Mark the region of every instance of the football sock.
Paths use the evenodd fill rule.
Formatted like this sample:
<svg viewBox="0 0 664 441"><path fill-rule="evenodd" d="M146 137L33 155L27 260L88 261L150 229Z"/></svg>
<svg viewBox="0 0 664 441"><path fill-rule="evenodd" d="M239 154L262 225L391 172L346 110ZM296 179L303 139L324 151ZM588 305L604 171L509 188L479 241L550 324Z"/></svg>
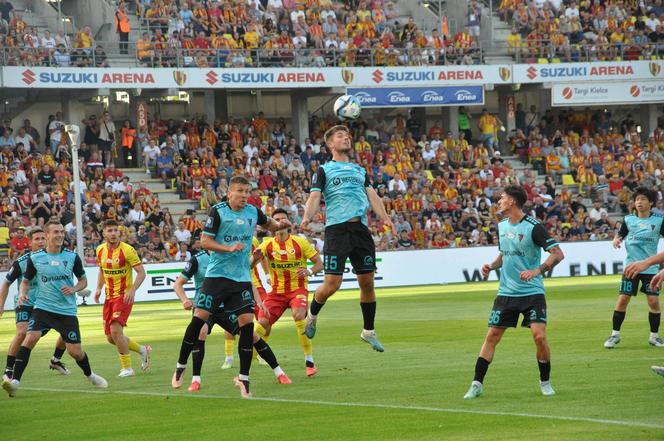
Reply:
<svg viewBox="0 0 664 441"><path fill-rule="evenodd" d="M225 355L228 359L228 357L233 357L234 343L234 339L225 339L224 342L224 347Z"/></svg>
<svg viewBox="0 0 664 441"><path fill-rule="evenodd" d="M260 357L267 362L269 366L273 369L279 366L277 359L273 352L267 343L263 339L259 339L253 346Z"/></svg>
<svg viewBox="0 0 664 441"><path fill-rule="evenodd" d="M660 326L661 314L660 312L656 313L649 312L649 316L650 332L653 333L658 333L659 327Z"/></svg>
<svg viewBox="0 0 664 441"><path fill-rule="evenodd" d="M194 346L192 352L191 352L193 368L192 373L193 376L200 376L201 371L204 358L205 354L205 340L198 340Z"/></svg>
<svg viewBox="0 0 664 441"><path fill-rule="evenodd" d="M56 362L60 360L64 354L66 348L60 348L56 347L53 354L52 359L52 360Z"/></svg>
<svg viewBox="0 0 664 441"><path fill-rule="evenodd" d="M305 357L312 356L312 345L311 341L304 332L305 328L305 320L299 320L295 322L300 343L303 349Z"/></svg>
<svg viewBox="0 0 664 441"><path fill-rule="evenodd" d="M140 354L141 352L141 345L134 340L130 337L127 337L127 341L129 350Z"/></svg>
<svg viewBox="0 0 664 441"><path fill-rule="evenodd" d="M538 360L538 365L540 373L540 381L545 382L549 381L550 377L551 364L550 361L544 361Z"/></svg>
<svg viewBox="0 0 664 441"><path fill-rule="evenodd" d="M13 374L12 378L18 381L21 379L23 372L27 366L31 353L31 349L21 346L15 358Z"/></svg>
<svg viewBox="0 0 664 441"><path fill-rule="evenodd" d="M241 327L240 328L238 348L240 363L240 376L241 381L243 375L248 377L251 365L253 350L253 339L254 323L251 322Z"/></svg>
<svg viewBox="0 0 664 441"><path fill-rule="evenodd" d="M316 301L315 296L314 298L311 302L310 307L310 313L313 315L318 315L325 303L320 303Z"/></svg>
<svg viewBox="0 0 664 441"><path fill-rule="evenodd" d="M257 334L264 340L267 342L269 339L269 335L265 335L267 334L267 332L262 325L258 322L257 321L254 325L254 329Z"/></svg>
<svg viewBox="0 0 664 441"><path fill-rule="evenodd" d="M196 375L192 375L192 383L196 382L201 383L201 377Z"/></svg>
<svg viewBox="0 0 664 441"><path fill-rule="evenodd" d="M120 361L122 369L130 369L132 366L131 354L118 354Z"/></svg>
<svg viewBox="0 0 664 441"><path fill-rule="evenodd" d="M185 332L181 346L180 351L178 362L181 365L186 365L190 354L196 341L197 341L201 330L205 323L206 322L198 317L194 316L192 319Z"/></svg>
<svg viewBox="0 0 664 441"><path fill-rule="evenodd" d="M613 330L616 331L620 331L621 327L622 324L625 318L626 312L624 311L614 311L613 316Z"/></svg>
<svg viewBox="0 0 664 441"><path fill-rule="evenodd" d="M88 353L84 353L84 357L80 360L76 360L77 365L81 368L85 376L88 377L92 374L92 372L87 354Z"/></svg>
<svg viewBox="0 0 664 441"><path fill-rule="evenodd" d="M364 330L370 331L374 330L374 322L376 311L376 302L375 301L371 302L360 302L364 323Z"/></svg>
<svg viewBox="0 0 664 441"><path fill-rule="evenodd" d="M13 370L14 370L15 356L7 355L7 359L6 363L5 374L6 375L11 378Z"/></svg>
<svg viewBox="0 0 664 441"><path fill-rule="evenodd" d="M478 357L475 368L475 375L473 381L478 381L476 382L482 383L487 372L490 362L485 359L481 357Z"/></svg>

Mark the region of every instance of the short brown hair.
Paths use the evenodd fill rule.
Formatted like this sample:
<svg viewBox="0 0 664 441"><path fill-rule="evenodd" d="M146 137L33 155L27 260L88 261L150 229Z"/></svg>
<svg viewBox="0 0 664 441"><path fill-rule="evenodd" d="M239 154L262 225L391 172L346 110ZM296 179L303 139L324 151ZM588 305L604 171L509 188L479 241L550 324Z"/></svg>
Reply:
<svg viewBox="0 0 664 441"><path fill-rule="evenodd" d="M229 183L229 188L234 185L251 185L250 181L244 177L242 176L236 176L232 178L231 179Z"/></svg>
<svg viewBox="0 0 664 441"><path fill-rule="evenodd" d="M51 219L53 220L49 220L44 226L44 229L47 234L50 230L50 226L55 225L63 226L62 225L62 223L60 221Z"/></svg>
<svg viewBox="0 0 664 441"><path fill-rule="evenodd" d="M30 228L28 232L28 236L31 240L32 239L34 235L40 233L44 233L44 230L40 227L35 226L35 227Z"/></svg>
<svg viewBox="0 0 664 441"><path fill-rule="evenodd" d="M328 142L329 138L331 138L335 133L343 131L344 132L349 133L349 130L347 126L343 125L335 125L327 130L324 135L324 139L326 143Z"/></svg>
<svg viewBox="0 0 664 441"><path fill-rule="evenodd" d="M115 220L111 219L107 219L102 225L102 230L105 230L106 228L113 227L119 227L119 223Z"/></svg>

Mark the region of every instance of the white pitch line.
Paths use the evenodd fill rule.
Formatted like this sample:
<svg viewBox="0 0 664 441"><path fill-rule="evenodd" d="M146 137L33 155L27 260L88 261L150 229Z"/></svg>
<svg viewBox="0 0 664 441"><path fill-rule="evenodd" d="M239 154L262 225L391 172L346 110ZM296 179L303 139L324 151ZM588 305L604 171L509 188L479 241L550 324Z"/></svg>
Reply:
<svg viewBox="0 0 664 441"><path fill-rule="evenodd" d="M549 415L515 412L509 412L452 408L442 408L438 407L398 405L349 402L342 402L311 400L304 400L270 397L254 397L252 401L274 402L296 404L308 404L341 407L351 407L429 412L484 415L530 418L582 422L654 429L664 429L664 425L660 424L619 420L597 418ZM240 398L220 395L200 394L189 394L150 392L132 391L88 390L75 390L69 389L23 387L22 390L45 392L79 393L88 394L111 394L137 396L212 399L218 399L239 400Z"/></svg>

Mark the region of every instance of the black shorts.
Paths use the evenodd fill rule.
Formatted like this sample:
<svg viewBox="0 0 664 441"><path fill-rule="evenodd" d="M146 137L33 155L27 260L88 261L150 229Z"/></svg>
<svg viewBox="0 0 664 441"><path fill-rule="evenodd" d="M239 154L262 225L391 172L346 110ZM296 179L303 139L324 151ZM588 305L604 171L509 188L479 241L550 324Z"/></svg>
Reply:
<svg viewBox="0 0 664 441"><path fill-rule="evenodd" d="M655 274L639 274L633 279L628 279L623 276L621 282L619 294L631 296L636 296L639 290L639 283L641 287L640 291L645 294L651 296L658 296L660 292L651 290L650 285L651 281Z"/></svg>
<svg viewBox="0 0 664 441"><path fill-rule="evenodd" d="M110 141L101 140L101 138L98 142L98 149L102 151L103 152L110 152L112 148L114 142Z"/></svg>
<svg viewBox="0 0 664 441"><path fill-rule="evenodd" d="M33 310L33 306L17 306L15 309L15 318L16 324L24 322L29 322L32 315Z"/></svg>
<svg viewBox="0 0 664 441"><path fill-rule="evenodd" d="M28 332L33 331L41 331L43 335L51 329L56 330L62 337L65 342L71 344L81 344L81 338L78 320L76 316L63 315L54 313L39 309L34 309L28 327Z"/></svg>
<svg viewBox="0 0 664 441"><path fill-rule="evenodd" d="M248 313L254 314L255 302L251 282L239 282L229 279L221 277L206 277L204 281L202 289L194 307L218 314L219 309L228 314L233 313L237 315Z"/></svg>
<svg viewBox="0 0 664 441"><path fill-rule="evenodd" d="M547 324L546 302L544 294L537 294L520 297L498 296L496 298L488 322L488 326L501 328L516 327L519 319L519 315L523 314L524 317L520 326L529 327L531 323L538 323Z"/></svg>
<svg viewBox="0 0 664 441"><path fill-rule="evenodd" d="M210 315L206 323L208 327L207 335L210 335L215 324L219 326L226 331L234 335L239 335L239 325L236 313L228 313L222 310L219 311ZM195 311L196 310L192 310L192 316Z"/></svg>
<svg viewBox="0 0 664 441"><path fill-rule="evenodd" d="M367 274L376 271L375 260L375 245L369 229L362 222L346 222L340 224L332 225L325 228L324 257L324 274L340 275L344 274L346 259L349 259L352 266L356 274Z"/></svg>

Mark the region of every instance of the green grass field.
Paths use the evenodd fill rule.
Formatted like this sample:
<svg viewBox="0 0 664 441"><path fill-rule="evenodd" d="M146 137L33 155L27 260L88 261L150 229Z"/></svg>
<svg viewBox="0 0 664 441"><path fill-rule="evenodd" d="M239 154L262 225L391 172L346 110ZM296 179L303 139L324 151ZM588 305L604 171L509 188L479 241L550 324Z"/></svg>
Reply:
<svg viewBox="0 0 664 441"><path fill-rule="evenodd" d="M601 346L608 335L618 280L615 276L547 281L552 355L552 382L558 394L553 397L540 396L534 349L528 329L508 330L485 380L485 395L469 403L462 398L469 385L497 285L493 283L389 289L379 290L377 329L387 352L375 353L358 338L362 326L357 291L339 292L322 312L313 348L320 374L311 379L305 378L302 355L291 318L283 318L275 327L270 343L294 384L286 386L276 384L269 367L258 365L252 368L253 401L241 400L231 381L238 369L222 372L223 334L217 329L208 340L201 393L171 390L170 381L182 335L190 316L175 302L137 304L126 333L154 348L151 371L129 379L116 379L120 365L114 348L104 342L100 306L79 308L83 342L95 371L110 380L108 391L97 391L88 384L71 358L64 357L73 374L66 378L46 369L56 335L45 336L33 353L17 397L11 400L0 390L0 407L3 417L0 440L100 440L107 439L140 440L236 439L297 440L508 440L525 439L558 440L664 440L664 379L649 371L650 364L664 364L664 349L649 347L646 300L641 294L630 306L619 347L610 351ZM13 334L13 314L8 311L0 321L0 340L3 366L5 349ZM140 366L135 355L134 367Z"/></svg>

